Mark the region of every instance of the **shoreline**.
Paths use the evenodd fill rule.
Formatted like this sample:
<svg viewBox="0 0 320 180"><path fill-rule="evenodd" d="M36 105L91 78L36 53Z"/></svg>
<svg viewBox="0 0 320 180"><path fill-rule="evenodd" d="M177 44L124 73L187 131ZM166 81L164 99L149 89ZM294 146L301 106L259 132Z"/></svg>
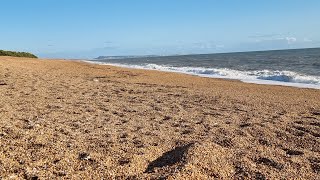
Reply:
<svg viewBox="0 0 320 180"><path fill-rule="evenodd" d="M232 80L236 80L244 83L248 83L264 85L282 86L300 88L316 89L320 90L320 85L303 83L289 82L279 81L273 80L253 79L245 79L228 77L224 76L214 75L199 74L184 72L172 70L157 69L147 68L142 66L136 65L117 64L115 63L106 63L96 60L80 60L80 61L93 64L102 65L112 66L126 68L130 69L151 70L163 72L167 72L174 73L184 74L202 77L209 78L217 79Z"/></svg>
<svg viewBox="0 0 320 180"><path fill-rule="evenodd" d="M316 89L299 88L245 83L235 80L214 79L176 73L96 65L84 62L64 60L48 60L4 57L0 58L0 178L36 178L45 179L64 178L149 179L167 178L176 179L274 179L287 178L316 179L320 172L320 91Z"/></svg>

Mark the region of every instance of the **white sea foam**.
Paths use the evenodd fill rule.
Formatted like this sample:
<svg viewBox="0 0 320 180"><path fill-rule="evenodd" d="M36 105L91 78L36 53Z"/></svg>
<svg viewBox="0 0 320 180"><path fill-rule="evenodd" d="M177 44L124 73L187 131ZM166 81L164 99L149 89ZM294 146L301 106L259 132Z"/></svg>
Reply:
<svg viewBox="0 0 320 180"><path fill-rule="evenodd" d="M213 68L191 67L177 67L162 65L153 64L137 65L122 64L97 62L87 61L87 62L100 64L117 66L130 68L143 69L159 70L160 71L173 72L182 73L204 77L215 78L234 79L249 83L264 84L278 85L300 87L305 88L309 88L320 89L320 76L312 76L301 74L295 72L289 71L274 71L270 70L248 71L242 71L224 68Z"/></svg>

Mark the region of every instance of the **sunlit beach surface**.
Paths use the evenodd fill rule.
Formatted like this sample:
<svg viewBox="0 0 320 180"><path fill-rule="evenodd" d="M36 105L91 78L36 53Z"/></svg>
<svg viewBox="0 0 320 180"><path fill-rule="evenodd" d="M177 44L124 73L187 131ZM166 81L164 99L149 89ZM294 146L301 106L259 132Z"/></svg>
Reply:
<svg viewBox="0 0 320 180"><path fill-rule="evenodd" d="M320 170L320 90L314 89L244 83L239 81L201 77L179 73L125 68L74 61L0 57L0 177L5 179L9 178L44 179L68 178L75 179L162 179L166 178L173 179L295 179L318 179Z"/></svg>

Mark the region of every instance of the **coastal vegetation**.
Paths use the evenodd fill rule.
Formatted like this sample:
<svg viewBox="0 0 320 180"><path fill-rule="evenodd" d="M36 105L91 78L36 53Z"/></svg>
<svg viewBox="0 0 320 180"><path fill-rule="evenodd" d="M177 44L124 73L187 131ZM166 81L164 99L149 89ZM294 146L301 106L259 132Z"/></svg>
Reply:
<svg viewBox="0 0 320 180"><path fill-rule="evenodd" d="M38 57L33 54L26 52L22 52L10 51L0 50L0 56L7 56L20 57L35 58L36 58Z"/></svg>

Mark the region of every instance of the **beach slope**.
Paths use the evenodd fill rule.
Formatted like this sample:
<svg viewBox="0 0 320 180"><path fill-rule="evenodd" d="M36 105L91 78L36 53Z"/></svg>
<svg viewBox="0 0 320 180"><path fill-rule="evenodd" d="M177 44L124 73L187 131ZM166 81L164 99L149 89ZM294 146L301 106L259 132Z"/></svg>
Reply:
<svg viewBox="0 0 320 180"><path fill-rule="evenodd" d="M71 61L0 57L0 178L52 179L59 178L87 179L91 178L120 179L241 179L318 179L320 172L320 90L266 85L249 84L236 81L204 78L176 73L129 69Z"/></svg>

